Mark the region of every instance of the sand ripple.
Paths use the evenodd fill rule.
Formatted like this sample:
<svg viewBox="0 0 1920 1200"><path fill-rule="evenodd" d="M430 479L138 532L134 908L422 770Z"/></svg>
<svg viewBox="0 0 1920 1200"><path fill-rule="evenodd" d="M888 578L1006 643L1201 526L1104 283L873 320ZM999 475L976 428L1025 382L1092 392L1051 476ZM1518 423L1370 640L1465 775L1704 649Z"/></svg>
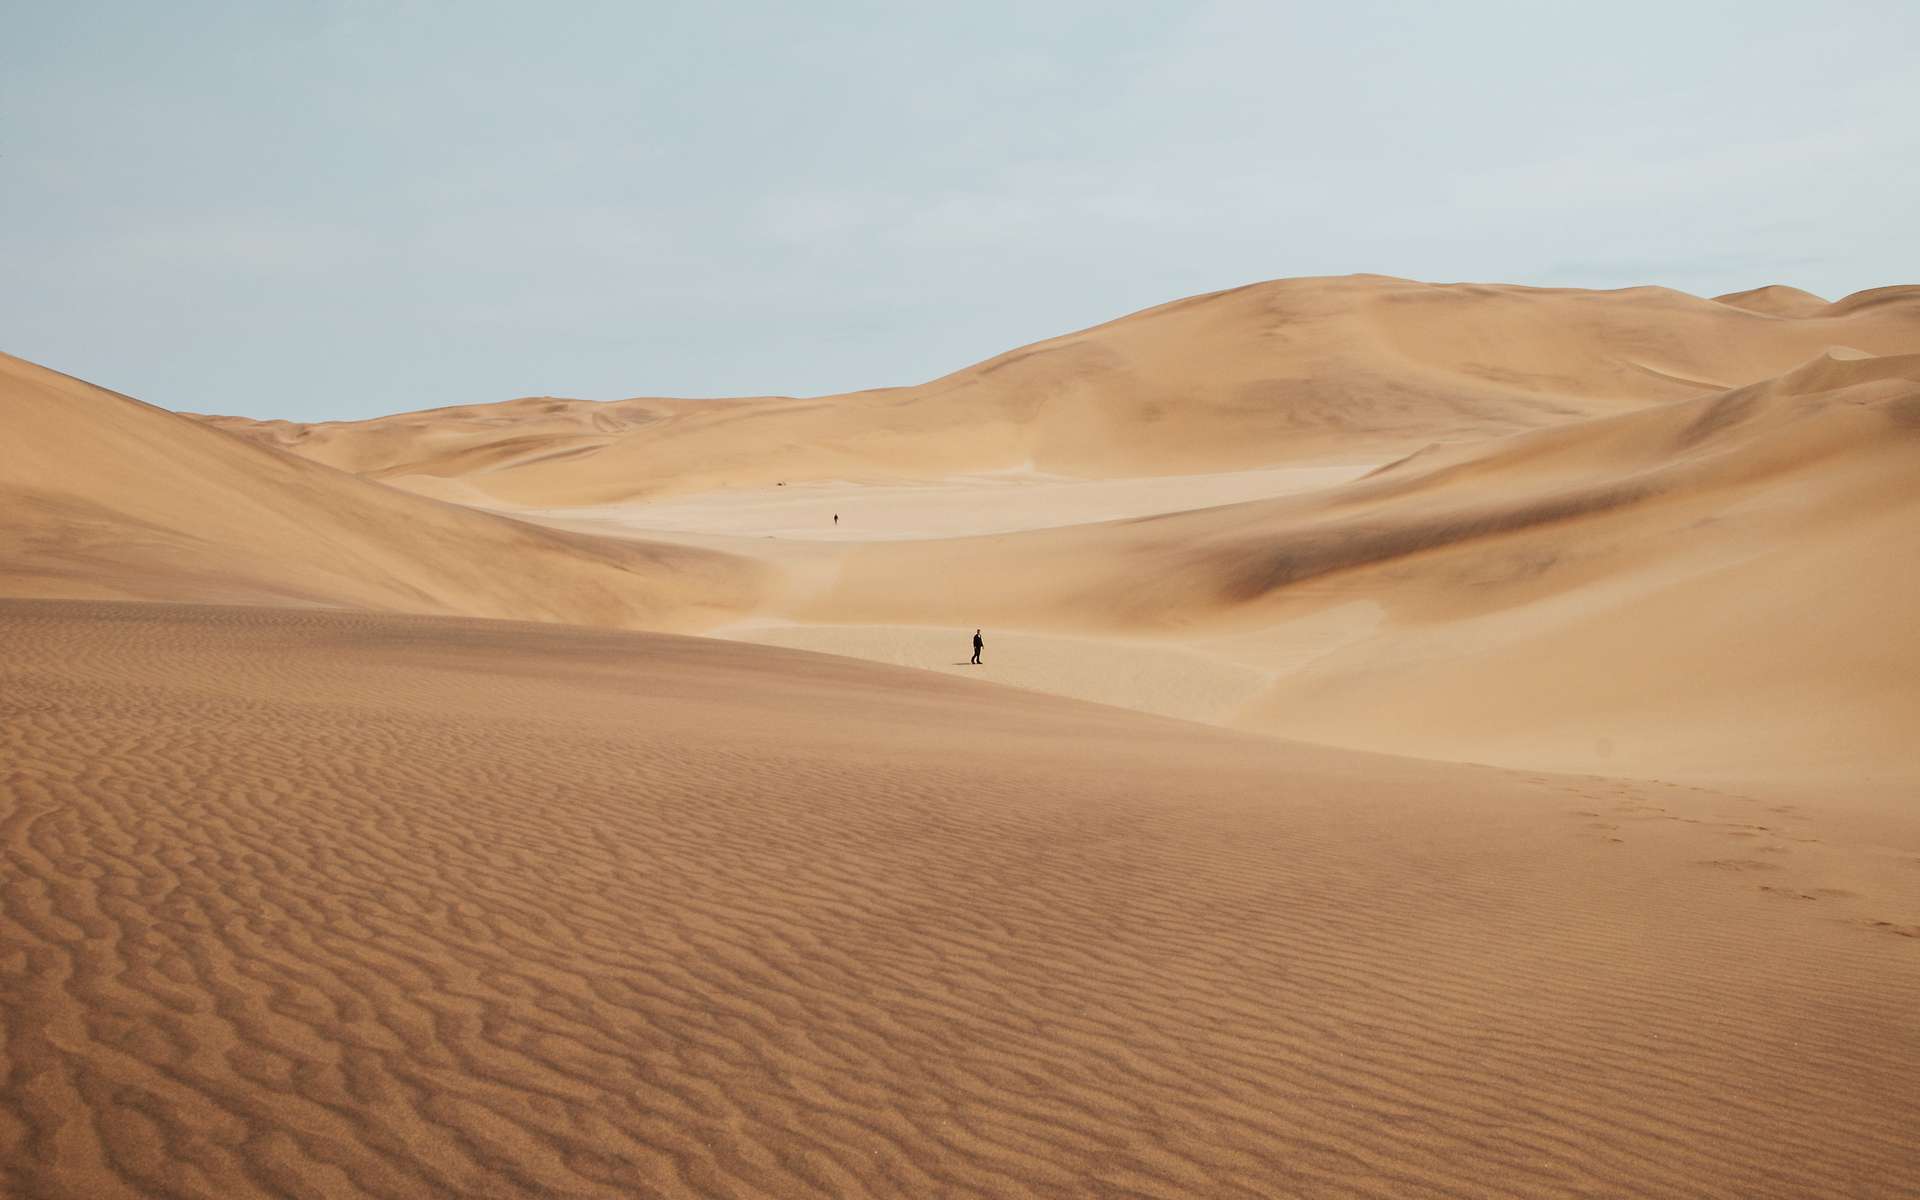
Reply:
<svg viewBox="0 0 1920 1200"><path fill-rule="evenodd" d="M0 613L0 1192L17 1197L1911 1195L1920 1157L1919 942L1839 925L1759 894L1743 872L1701 870L1709 830L1671 821L1633 847L1575 834L1558 787L1497 772L1321 751L916 673L762 647L496 623L235 609L2 602Z"/></svg>

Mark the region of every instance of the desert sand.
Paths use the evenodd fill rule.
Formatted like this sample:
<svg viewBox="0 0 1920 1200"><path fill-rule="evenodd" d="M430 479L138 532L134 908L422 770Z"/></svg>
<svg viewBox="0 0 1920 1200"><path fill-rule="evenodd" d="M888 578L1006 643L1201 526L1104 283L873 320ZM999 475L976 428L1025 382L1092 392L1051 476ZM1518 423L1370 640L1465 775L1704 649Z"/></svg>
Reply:
<svg viewBox="0 0 1920 1200"><path fill-rule="evenodd" d="M1719 297L1424 283L1364 276L1272 282L1168 304L914 386L824 398L521 400L319 425L173 414L14 358L0 367L0 805L8 867L0 892L0 1193L27 1196L1920 1196L1920 621L1920 287L1881 288L1832 302L1780 285Z"/></svg>
<svg viewBox="0 0 1920 1200"><path fill-rule="evenodd" d="M6 675L8 1111L1 1142L11 1195L976 1195L1575 1194L1896 1194L1914 1152L1916 939L1831 911L1848 900L1801 853L1828 832L1817 813L1781 814L1737 794L1386 759L1292 744L855 661L696 639L502 623L243 608L12 602L0 609Z"/></svg>

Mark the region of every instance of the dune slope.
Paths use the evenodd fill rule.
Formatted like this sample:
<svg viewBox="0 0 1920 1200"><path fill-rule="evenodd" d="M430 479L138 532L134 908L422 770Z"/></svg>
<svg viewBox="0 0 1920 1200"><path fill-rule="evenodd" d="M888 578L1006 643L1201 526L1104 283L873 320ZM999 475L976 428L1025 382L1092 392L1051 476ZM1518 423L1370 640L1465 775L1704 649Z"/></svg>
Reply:
<svg viewBox="0 0 1920 1200"><path fill-rule="evenodd" d="M1855 360L1825 357L1769 383L1590 427L1532 435L1504 448L1377 480L1407 490L1390 503L1469 513L1464 538L1327 584L1330 592L1359 587L1380 598L1383 625L1375 638L1331 653L1285 680L1250 720L1297 736L1418 753L1648 774L1687 770L1787 782L1920 781L1909 732L1920 718L1920 626L1903 616L1920 586L1920 557L1897 549L1920 544L1920 355Z"/></svg>
<svg viewBox="0 0 1920 1200"><path fill-rule="evenodd" d="M0 601L0 1012L0 1191L18 1197L481 1196L1894 1196L1909 1193L1920 1158L1920 1046L1910 1008L1920 976L1909 892L1846 895L1809 875L1775 819L1743 797L1590 778L1534 777L1315 749L840 659L702 640L487 622L239 608ZM1920 866L1912 823L1873 849Z"/></svg>
<svg viewBox="0 0 1920 1200"><path fill-rule="evenodd" d="M540 527L407 494L234 436L15 358L0 355L0 593L20 595L287 603L693 629L750 602L762 573L743 560L696 549L633 542L617 543Z"/></svg>
<svg viewBox="0 0 1920 1200"><path fill-rule="evenodd" d="M544 506L613 503L642 495L815 479L902 480L1021 468L1088 477L1176 474L1301 463L1380 461L1437 441L1471 440L1695 396L1774 376L1835 345L1888 354L1920 349L1920 288L1891 288L1805 309L1711 301L1653 287L1604 292L1491 285L1438 285L1374 276L1280 280L1179 301L1013 351L923 385L814 399L636 400L604 405L542 398L317 425L210 418L230 429L330 464L435 495Z"/></svg>

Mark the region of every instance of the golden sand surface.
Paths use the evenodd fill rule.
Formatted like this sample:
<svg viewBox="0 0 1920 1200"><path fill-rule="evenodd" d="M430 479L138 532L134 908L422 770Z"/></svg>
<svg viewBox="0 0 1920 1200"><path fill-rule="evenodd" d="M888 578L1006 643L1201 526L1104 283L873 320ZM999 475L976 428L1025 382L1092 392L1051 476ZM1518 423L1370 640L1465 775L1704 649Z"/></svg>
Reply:
<svg viewBox="0 0 1920 1200"><path fill-rule="evenodd" d="M500 622L244 608L11 600L0 604L0 741L6 793L0 1179L8 1196L656 1196L1901 1195L1920 1147L1917 929L1833 916L1848 901L1798 854L1824 836L1820 812L1782 816L1743 796L1601 778L1528 774L1332 751L841 658L699 639ZM1920 879L1920 843L1907 842L1903 870Z"/></svg>
<svg viewBox="0 0 1920 1200"><path fill-rule="evenodd" d="M1827 300L1778 285L1707 300L1653 287L1596 292L1358 277L1278 281L1181 301L1015 351L923 385L813 399L528 399L317 425L175 414L12 357L0 364L0 1197L1920 1196L1920 346L1920 287Z"/></svg>

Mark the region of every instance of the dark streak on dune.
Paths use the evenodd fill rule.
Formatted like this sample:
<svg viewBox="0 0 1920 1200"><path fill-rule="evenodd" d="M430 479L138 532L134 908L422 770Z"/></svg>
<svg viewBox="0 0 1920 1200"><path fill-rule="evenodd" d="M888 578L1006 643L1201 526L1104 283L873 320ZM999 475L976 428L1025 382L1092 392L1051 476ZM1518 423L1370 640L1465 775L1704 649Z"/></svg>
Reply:
<svg viewBox="0 0 1920 1200"><path fill-rule="evenodd" d="M1759 409L1760 391L1754 388L1730 390L1716 397L1699 410L1698 414L1680 433L1677 444L1682 449L1691 447L1750 418Z"/></svg>
<svg viewBox="0 0 1920 1200"><path fill-rule="evenodd" d="M1647 483L1597 488L1539 500L1519 506L1452 515L1442 519L1395 523L1356 522L1290 536L1275 548L1248 547L1245 568L1226 577L1221 596L1233 602L1251 601L1276 589L1350 569L1374 565L1426 551L1573 520L1628 506L1656 494L1655 485ZM1223 555L1219 547L1209 547L1194 559L1194 569L1218 564Z"/></svg>

